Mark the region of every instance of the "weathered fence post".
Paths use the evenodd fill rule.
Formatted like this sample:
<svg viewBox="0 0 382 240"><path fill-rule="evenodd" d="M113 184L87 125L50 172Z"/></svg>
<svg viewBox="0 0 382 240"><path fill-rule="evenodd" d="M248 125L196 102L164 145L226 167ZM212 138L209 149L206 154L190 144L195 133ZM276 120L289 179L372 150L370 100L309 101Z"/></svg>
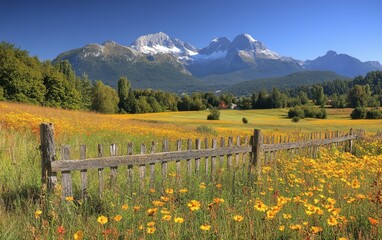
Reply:
<svg viewBox="0 0 382 240"><path fill-rule="evenodd" d="M82 199L86 200L88 196L88 186L87 173L87 169L83 169L82 171L81 169L81 193ZM86 145L80 145L80 159L86 159Z"/></svg>
<svg viewBox="0 0 382 240"><path fill-rule="evenodd" d="M104 185L103 176L103 168L98 168L98 174L99 190L99 197L102 198L103 194ZM98 144L97 148L98 152L98 157L103 157L104 153L104 149L102 144Z"/></svg>
<svg viewBox="0 0 382 240"><path fill-rule="evenodd" d="M353 139L350 139L349 142L349 151L352 155L353 151ZM351 128L349 133L351 137L352 135L353 137L353 129Z"/></svg>
<svg viewBox="0 0 382 240"><path fill-rule="evenodd" d="M261 146L263 143L263 136L260 129L255 129L254 132L253 142L252 149L252 164L255 168L259 176L261 173Z"/></svg>
<svg viewBox="0 0 382 240"><path fill-rule="evenodd" d="M40 145L41 155L42 177L41 179L43 188L46 187L47 190L50 191L54 190L55 186L57 183L57 177L56 173L51 171L51 163L56 160L54 136L53 125L50 123L44 123L40 125L40 135L41 147Z"/></svg>

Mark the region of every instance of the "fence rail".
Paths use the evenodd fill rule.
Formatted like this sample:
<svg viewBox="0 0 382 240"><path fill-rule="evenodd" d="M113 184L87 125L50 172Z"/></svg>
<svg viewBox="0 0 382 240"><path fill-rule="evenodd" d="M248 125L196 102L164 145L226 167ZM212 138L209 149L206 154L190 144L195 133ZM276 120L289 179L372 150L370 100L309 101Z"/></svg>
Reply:
<svg viewBox="0 0 382 240"><path fill-rule="evenodd" d="M184 173L188 176L192 174L201 175L201 160L204 159L204 168L206 176L214 177L216 173L218 164L220 168L225 164L228 170L242 163L248 164L250 173L254 169L259 175L261 171L261 166L270 154L275 158L277 152L306 148L314 149L312 156L319 146L343 143L348 151L352 151L353 141L365 133L361 130L348 132L342 135L338 132L333 134L311 134L307 140L291 142L291 137L277 138L267 136L265 140L261 130L255 129L249 144L247 138L241 145L241 139L237 136L235 145L232 137L228 138L227 146L223 138L220 139L220 146L217 140L213 138L211 149L206 138L203 150L200 138L195 140L195 149L192 149L193 141L189 139L185 142L186 150L182 150L183 145L181 140L176 141L176 151L169 151L169 143L166 139L162 145L162 152L157 152L157 144L152 141L149 151L144 143L140 147L140 154L133 155L133 143L128 143L127 148L127 155L118 156L118 145L110 144L110 156L105 157L103 145L98 144L98 158L87 158L85 145L80 145L80 158L76 160L71 160L69 146L62 146L62 160L56 160L56 151L52 124L41 124L40 129L41 139L42 183L49 191L53 190L58 182L57 173L61 172L62 197L73 196L72 171L80 171L81 191L82 198L86 198L88 194L88 170L98 169L98 189L101 197L104 189L104 168L110 168L110 183L115 184L118 173L118 167L127 166L126 178L130 184L134 179L134 169L137 169L140 188L144 188L147 175L152 186L156 177L155 166L160 163L162 179L168 175L168 163L174 162L177 176L181 173L182 160L186 162L186 169ZM378 132L377 136L382 135ZM240 155L242 160L240 163ZM245 160L249 157L249 161Z"/></svg>

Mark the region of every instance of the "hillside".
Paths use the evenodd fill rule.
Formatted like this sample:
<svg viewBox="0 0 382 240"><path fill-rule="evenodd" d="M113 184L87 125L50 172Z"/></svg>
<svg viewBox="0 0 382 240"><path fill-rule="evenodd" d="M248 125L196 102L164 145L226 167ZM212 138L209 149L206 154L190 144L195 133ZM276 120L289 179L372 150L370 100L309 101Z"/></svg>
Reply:
<svg viewBox="0 0 382 240"><path fill-rule="evenodd" d="M269 91L276 87L279 89L292 88L303 85L308 85L326 82L327 81L332 81L337 79L344 80L349 78L337 74L333 72L325 71L305 71L295 73L282 77L266 78L248 81L237 83L223 89L222 88L222 92L229 92L237 96L251 94L254 92L257 92L261 90L267 90Z"/></svg>

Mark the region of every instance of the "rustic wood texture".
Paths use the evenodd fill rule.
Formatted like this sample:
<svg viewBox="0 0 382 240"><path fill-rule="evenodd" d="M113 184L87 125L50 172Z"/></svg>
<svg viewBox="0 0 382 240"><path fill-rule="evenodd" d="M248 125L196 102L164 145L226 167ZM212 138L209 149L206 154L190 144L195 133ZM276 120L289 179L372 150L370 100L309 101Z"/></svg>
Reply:
<svg viewBox="0 0 382 240"><path fill-rule="evenodd" d="M169 162L178 160L198 158L206 157L206 158L218 155L234 154L239 153L247 153L251 152L251 146L236 146L229 148L229 147L214 149L204 149L187 151L175 152L166 152L151 154L146 154L125 156L107 157L90 158L83 160L74 160L67 161L65 160L52 162L52 171L66 171L97 168L101 169L114 166L129 165L134 165L145 166L145 164L156 163L161 163L165 161Z"/></svg>
<svg viewBox="0 0 382 240"><path fill-rule="evenodd" d="M87 169L82 169L81 172L81 198L85 200L87 199L88 195L88 182L87 173ZM80 145L80 159L86 159L86 145Z"/></svg>
<svg viewBox="0 0 382 240"><path fill-rule="evenodd" d="M118 168L117 166L111 166L110 169L110 187L114 187L116 183L117 180ZM118 148L117 144L111 144L110 147L110 157L112 158L118 155Z"/></svg>
<svg viewBox="0 0 382 240"><path fill-rule="evenodd" d="M194 156L195 160L195 172L199 177L200 173L200 159L201 157ZM196 139L195 142L195 151L197 151L197 152L201 150L201 141L200 139ZM191 152L193 151L188 151Z"/></svg>
<svg viewBox="0 0 382 240"><path fill-rule="evenodd" d="M103 175L103 167L97 166L94 167L98 168L98 173L99 191L99 197L102 198L104 186ZM98 144L97 148L98 152L98 157L101 158L104 156L104 149L102 144ZM85 166L82 168L91 169L87 167ZM80 160L83 161L87 161L85 160Z"/></svg>
<svg viewBox="0 0 382 240"><path fill-rule="evenodd" d="M54 131L52 123L44 123L40 125L40 138L41 146L40 144L41 158L41 165L42 167L41 180L43 187L49 191L53 191L57 183L57 176L56 172L52 171L51 167L51 163L55 161L56 157L54 137Z"/></svg>
<svg viewBox="0 0 382 240"><path fill-rule="evenodd" d="M192 172L191 160L189 157L187 160L186 158L187 168L187 175L190 176L191 176ZM192 150L192 141L193 140L189 139L187 141L187 150L190 151Z"/></svg>
<svg viewBox="0 0 382 240"><path fill-rule="evenodd" d="M71 171L67 170L69 171L62 171L62 197L64 198L66 197L73 196L72 184L72 180ZM62 147L62 160L70 160L70 147L66 145Z"/></svg>

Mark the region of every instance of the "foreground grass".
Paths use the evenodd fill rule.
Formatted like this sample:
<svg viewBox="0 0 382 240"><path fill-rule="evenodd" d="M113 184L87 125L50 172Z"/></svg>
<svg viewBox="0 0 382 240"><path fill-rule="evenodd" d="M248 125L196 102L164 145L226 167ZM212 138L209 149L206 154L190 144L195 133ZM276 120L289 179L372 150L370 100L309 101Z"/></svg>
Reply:
<svg viewBox="0 0 382 240"><path fill-rule="evenodd" d="M207 112L187 112L134 115L103 115L84 112L77 112L0 102L0 197L0 239L73 239L135 239L348 239L381 239L382 205L382 171L381 142L367 143L357 146L357 156L341 153L335 149L321 150L318 160L297 156L279 156L277 162L264 166L261 178L250 177L247 173L247 166L242 164L239 168L228 171L225 163L220 167L216 179L212 180L203 174L199 177L186 178L176 175L173 169L164 184L158 179L153 188L140 191L137 182L132 186L126 186L124 168L120 168L118 186L109 186L102 197L98 197L96 171L90 173L90 198L85 202L78 198L78 173L73 177L76 184L74 198L62 199L59 187L53 195L43 195L40 186L40 161L38 127L41 122L53 122L55 126L58 156L61 144L68 144L78 149L79 144L87 144L89 148L88 156L94 156L96 143L102 144L135 142L137 147L142 142L148 143L154 140L222 136L249 136L255 127L263 129L268 134L284 131L293 132L329 130L348 130L352 127L376 131L382 122L365 120L349 120L347 110L329 113L329 120L303 120L295 124L285 118L286 110L222 111L222 121L205 121ZM197 126L205 125L215 131L197 132ZM241 123L242 116L249 120L249 124Z"/></svg>

